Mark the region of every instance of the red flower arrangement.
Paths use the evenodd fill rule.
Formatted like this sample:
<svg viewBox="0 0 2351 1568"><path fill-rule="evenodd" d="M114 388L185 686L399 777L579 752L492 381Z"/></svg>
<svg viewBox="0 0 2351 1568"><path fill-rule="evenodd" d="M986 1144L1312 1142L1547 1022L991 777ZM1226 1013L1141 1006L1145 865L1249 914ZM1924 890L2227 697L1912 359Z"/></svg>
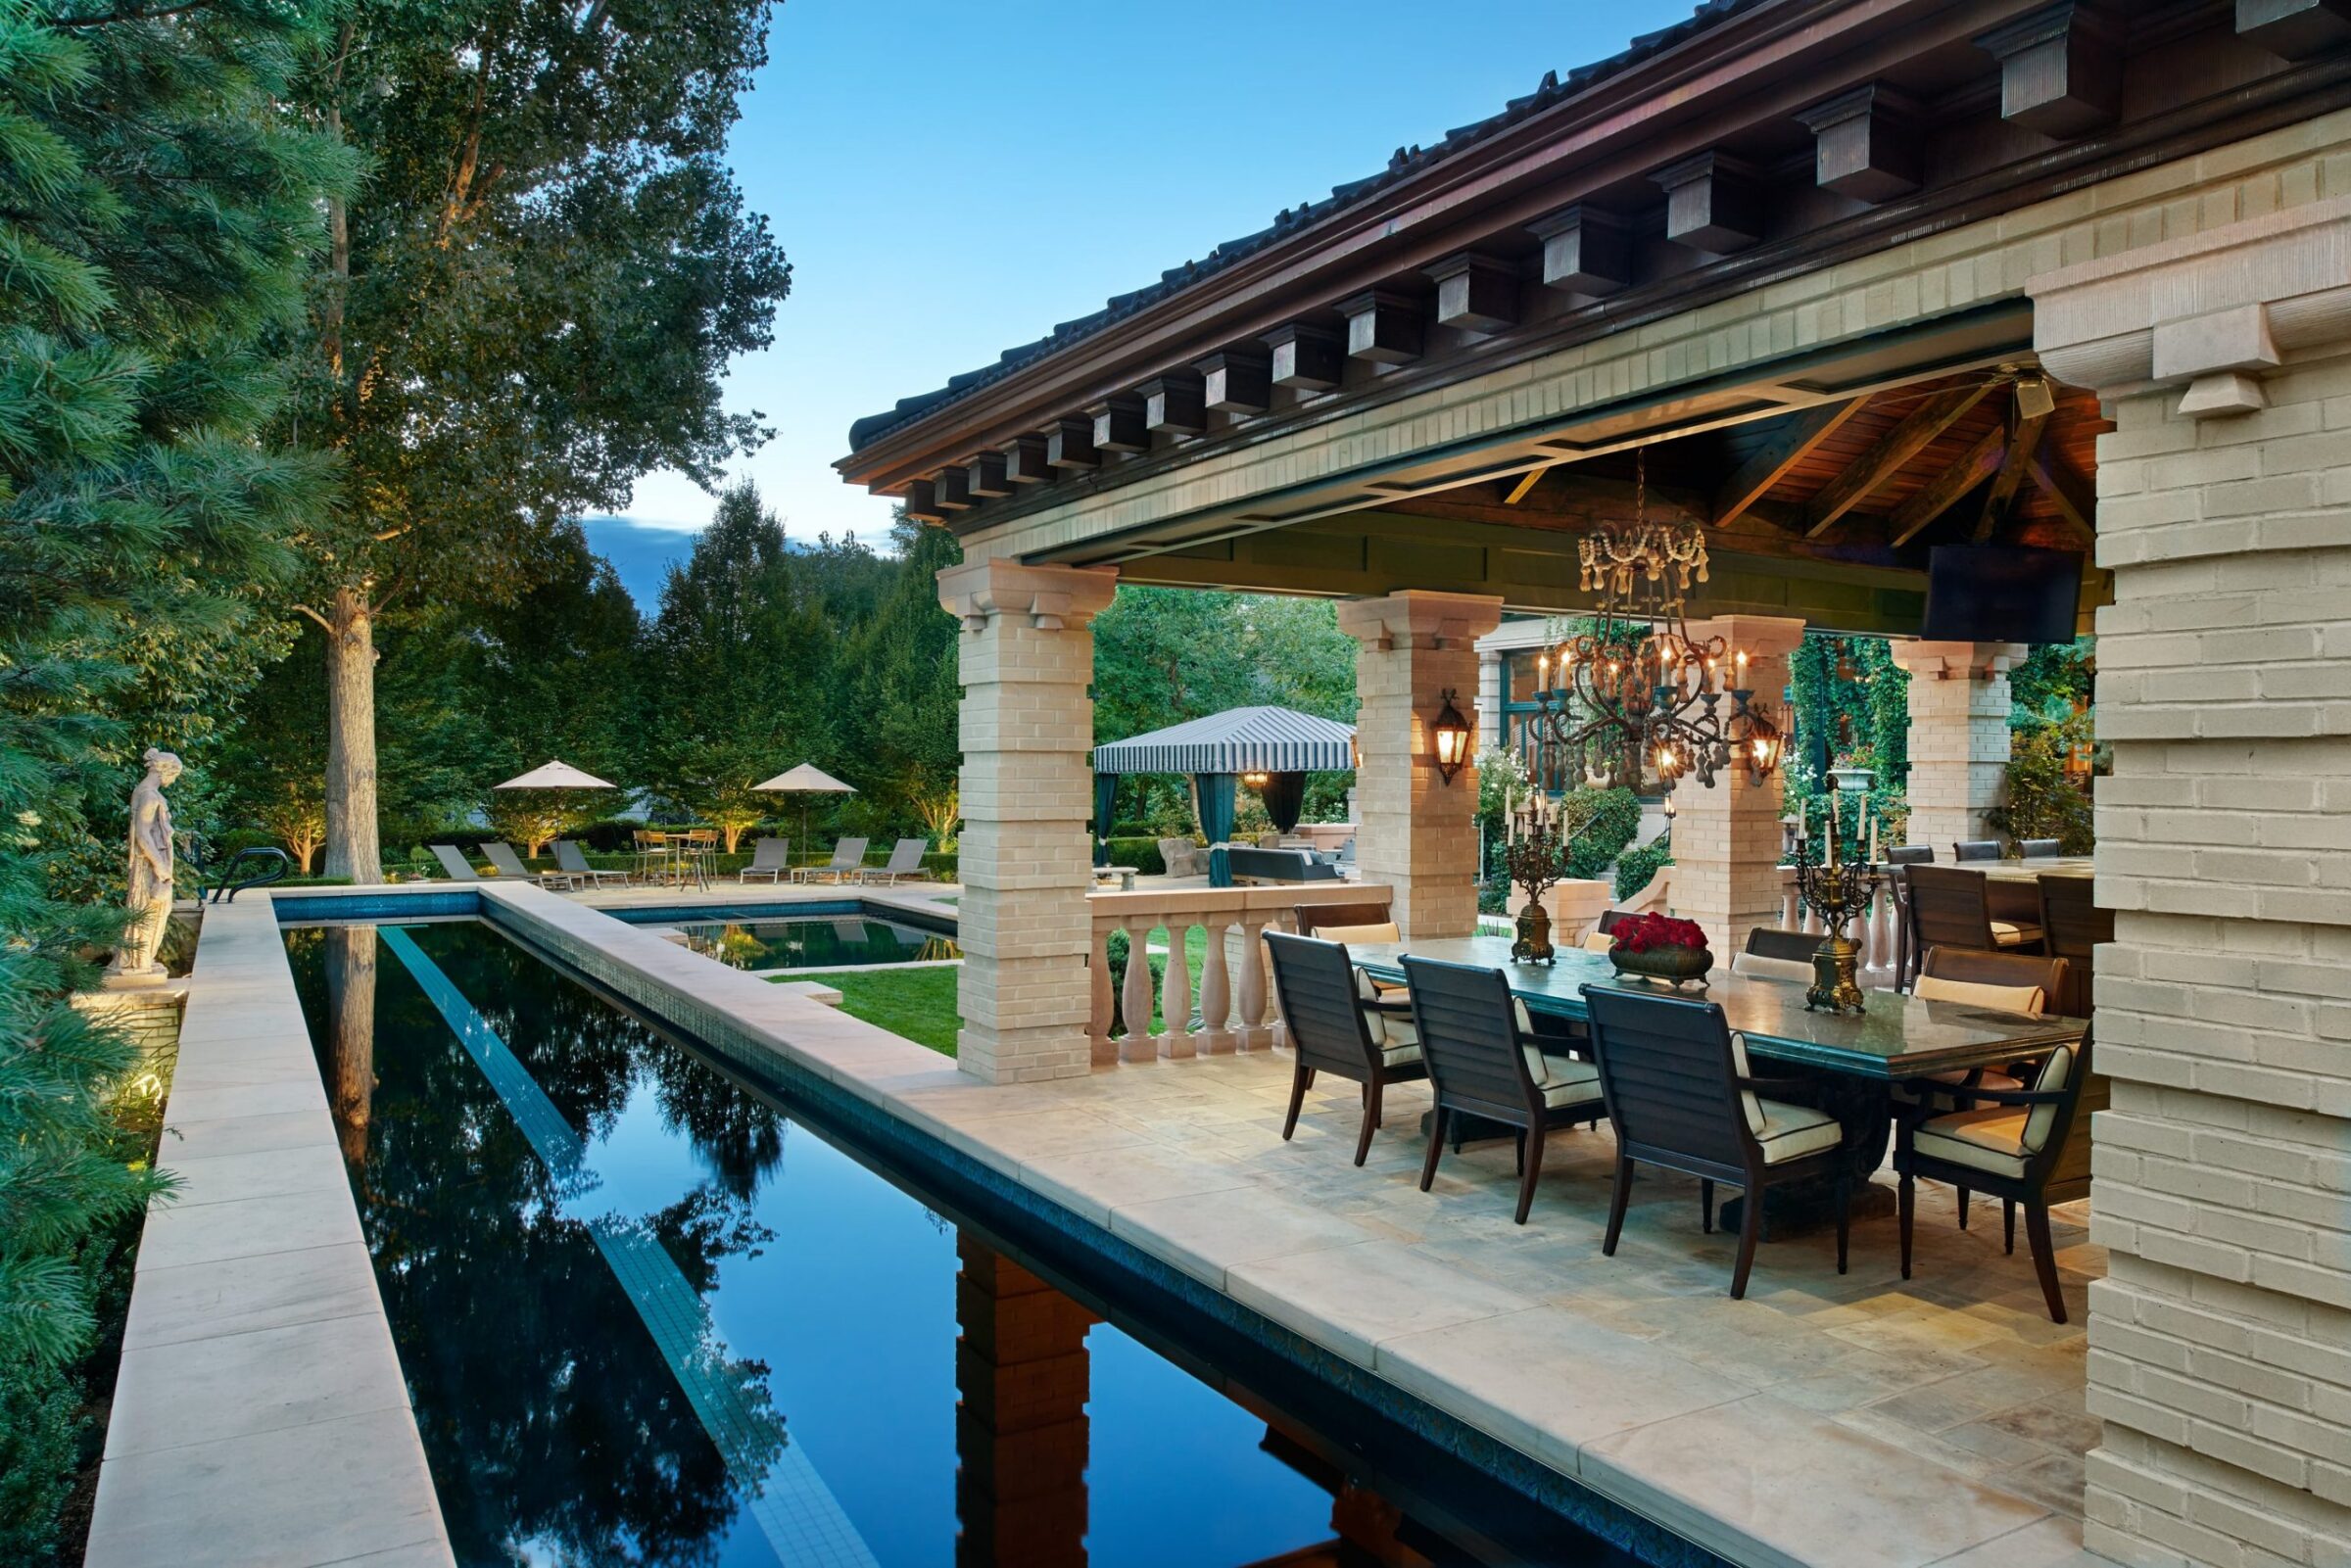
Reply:
<svg viewBox="0 0 2351 1568"><path fill-rule="evenodd" d="M1644 953L1663 949L1703 950L1706 946L1705 934L1697 923L1661 915L1642 915L1617 923L1611 933L1616 949L1631 953Z"/></svg>

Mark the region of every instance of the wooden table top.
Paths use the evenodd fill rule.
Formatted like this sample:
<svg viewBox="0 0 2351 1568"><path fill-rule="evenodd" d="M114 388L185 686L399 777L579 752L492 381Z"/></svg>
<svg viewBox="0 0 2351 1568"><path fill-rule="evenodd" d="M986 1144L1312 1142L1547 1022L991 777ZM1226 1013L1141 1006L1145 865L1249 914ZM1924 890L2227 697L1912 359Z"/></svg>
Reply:
<svg viewBox="0 0 2351 1568"><path fill-rule="evenodd" d="M2093 875L2094 863L2092 857L2054 857L2038 859L1957 863L1958 869L1983 871L1990 879L2031 881L2044 876L2064 876L2087 877Z"/></svg>
<svg viewBox="0 0 2351 1568"><path fill-rule="evenodd" d="M1995 1066L2079 1040L2087 1026L2084 1020L2012 1014L1963 1004L1928 1001L1892 991L1867 991L1867 1012L1858 1017L1806 1012L1801 983L1733 974L1719 959L1705 991L1672 993L1639 979L1620 979L1605 955L1561 948L1553 967L1521 965L1510 961L1511 937L1485 935L1401 944L1350 944L1349 955L1358 966L1384 979L1403 980L1402 955L1501 969L1530 1010L1581 1021L1588 1013L1579 989L1586 983L1647 994L1676 994L1719 1004L1730 1026L1745 1033L1751 1055L1888 1081L1940 1071Z"/></svg>

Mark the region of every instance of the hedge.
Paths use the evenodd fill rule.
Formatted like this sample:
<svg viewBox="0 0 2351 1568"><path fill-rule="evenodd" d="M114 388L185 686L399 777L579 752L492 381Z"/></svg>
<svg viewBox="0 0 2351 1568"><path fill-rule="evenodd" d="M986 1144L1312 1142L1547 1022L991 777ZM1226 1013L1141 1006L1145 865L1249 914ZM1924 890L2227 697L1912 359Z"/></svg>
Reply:
<svg viewBox="0 0 2351 1568"><path fill-rule="evenodd" d="M1647 886L1659 869L1672 863L1669 833L1644 846L1626 851L1616 860L1613 896L1620 901L1630 898Z"/></svg>
<svg viewBox="0 0 2351 1568"><path fill-rule="evenodd" d="M1156 837L1112 837L1106 840L1110 864L1133 869L1141 876L1161 876L1167 871Z"/></svg>

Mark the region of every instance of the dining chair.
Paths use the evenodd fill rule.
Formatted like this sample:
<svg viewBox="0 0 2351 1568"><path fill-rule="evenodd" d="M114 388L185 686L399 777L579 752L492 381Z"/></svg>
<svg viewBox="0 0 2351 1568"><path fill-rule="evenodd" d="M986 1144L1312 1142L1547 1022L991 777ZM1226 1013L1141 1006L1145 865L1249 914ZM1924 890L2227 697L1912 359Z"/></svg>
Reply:
<svg viewBox="0 0 2351 1568"><path fill-rule="evenodd" d="M1293 907L1299 934L1343 942L1394 942L1401 939L1388 900L1376 902L1367 901L1344 903L1301 903Z"/></svg>
<svg viewBox="0 0 2351 1568"><path fill-rule="evenodd" d="M1514 1221L1524 1225L1539 1177L1548 1131L1580 1121L1593 1122L1605 1110L1594 1065L1554 1048L1536 1032L1524 1005L1511 996L1507 976L1498 969L1404 956L1415 1025L1436 1103L1419 1185L1424 1193L1431 1186L1448 1131L1457 1117L1472 1117L1513 1127L1517 1134L1519 1185Z"/></svg>
<svg viewBox="0 0 2351 1568"><path fill-rule="evenodd" d="M2038 955L1986 952L1964 948L1933 948L1925 954L1911 994L1923 1001L1951 1003L2038 1018L2049 1014L2071 969L2066 959ZM2023 1075L2037 1069L2030 1064L2010 1064L2007 1071L1985 1068L1946 1070L1895 1084L1891 1092L1895 1116L1916 1119L1978 1106L1977 1090L2010 1092L2024 1089ZM1957 1202L1960 1229L1969 1228L1969 1189L1960 1187Z"/></svg>
<svg viewBox="0 0 2351 1568"><path fill-rule="evenodd" d="M1731 973L1745 976L1811 984L1816 974L1811 961L1825 939L1821 934L1758 927L1751 929L1744 950L1732 958Z"/></svg>
<svg viewBox="0 0 2351 1568"><path fill-rule="evenodd" d="M1954 858L1956 862L1994 861L2002 858L2000 841L1993 839L1958 841L1954 843Z"/></svg>
<svg viewBox="0 0 2351 1568"><path fill-rule="evenodd" d="M1427 1077L1417 1038L1409 1021L1410 1001L1380 999L1340 942L1269 930L1266 935L1278 999L1295 1057L1291 1093L1282 1132L1284 1142L1292 1138L1306 1093L1319 1071L1363 1084L1364 1111L1353 1164L1363 1166L1380 1117L1385 1085Z"/></svg>
<svg viewBox="0 0 2351 1568"><path fill-rule="evenodd" d="M1992 917L1984 872L1964 868L1916 865L1904 869L1910 899L1912 931L1920 951L1941 946L2006 952L2039 947L2043 936L2039 925Z"/></svg>
<svg viewBox="0 0 2351 1568"><path fill-rule="evenodd" d="M2029 1246L2051 1321L2069 1321L2058 1281L2048 1218L2049 1206L2088 1196L2090 1175L2090 1116L2107 1105L2109 1086L2092 1072L2092 1040L2087 1031L2077 1045L2059 1047L2044 1060L2030 1089L1983 1091L1978 1098L1991 1103L1916 1122L1896 1121L1895 1161L1901 1277L1911 1278L1916 1180L1936 1180L2001 1198L2006 1214L2006 1250L2013 1252L2015 1207L2024 1208Z"/></svg>
<svg viewBox="0 0 2351 1568"><path fill-rule="evenodd" d="M1647 1164L1700 1178L1703 1229L1711 1233L1715 1182L1739 1185L1746 1194L1730 1297L1743 1300L1760 1232L1767 1193L1772 1186L1827 1178L1835 1181L1838 1273L1847 1272L1851 1171L1844 1154L1844 1127L1830 1114L1775 1096L1803 1090L1799 1080L1757 1078L1751 1073L1744 1037L1730 1029L1720 1004L1689 998L1643 994L1606 984L1585 984L1580 991L1586 1003L1603 1094L1617 1139L1617 1159L1604 1256L1613 1256L1621 1232L1636 1164Z"/></svg>
<svg viewBox="0 0 2351 1568"><path fill-rule="evenodd" d="M2037 879L2044 938L2048 951L2069 961L2065 978L2054 998L2054 1010L2068 1017L2090 1018L2094 1003L2094 948L2115 939L2115 912L2097 907L2092 877L2044 875Z"/></svg>
<svg viewBox="0 0 2351 1568"><path fill-rule="evenodd" d="M2062 840L2052 838L2023 840L2020 845L2022 858L2028 860L2060 858L2062 854Z"/></svg>
<svg viewBox="0 0 2351 1568"><path fill-rule="evenodd" d="M1934 850L1932 844L1894 846L1886 851L1886 862L1889 868L1888 885L1894 902L1895 944L1895 988L1906 988L1911 981L1921 950L1916 940L1906 867L1934 863Z"/></svg>

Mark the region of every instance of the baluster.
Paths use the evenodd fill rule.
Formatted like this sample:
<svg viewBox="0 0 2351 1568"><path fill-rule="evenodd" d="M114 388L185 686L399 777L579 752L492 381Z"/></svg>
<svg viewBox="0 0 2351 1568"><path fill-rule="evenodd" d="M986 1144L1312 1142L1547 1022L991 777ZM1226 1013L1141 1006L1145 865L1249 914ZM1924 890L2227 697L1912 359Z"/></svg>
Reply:
<svg viewBox="0 0 2351 1568"><path fill-rule="evenodd" d="M1871 959L1876 988L1891 989L1895 984L1895 964L1896 951L1895 907L1891 886L1882 883L1874 892L1871 908L1872 950Z"/></svg>
<svg viewBox="0 0 2351 1568"><path fill-rule="evenodd" d="M1104 925L1093 931L1089 958L1091 993L1090 1023L1091 1058L1095 1067L1115 1064L1119 1059L1118 1043L1111 1034L1114 1009L1107 941L1117 927Z"/></svg>
<svg viewBox="0 0 2351 1568"><path fill-rule="evenodd" d="M1781 915L1779 925L1782 930L1797 930L1801 928L1801 916L1800 901L1794 870L1782 870L1781 875Z"/></svg>
<svg viewBox="0 0 2351 1568"><path fill-rule="evenodd" d="M1271 1045L1271 1037L1265 1025L1269 997L1263 959L1265 920L1244 915L1241 922L1242 949L1238 991L1241 1022L1240 1047L1243 1051L1265 1049Z"/></svg>
<svg viewBox="0 0 2351 1568"><path fill-rule="evenodd" d="M1271 981L1271 951L1262 935L1252 946L1252 957L1267 994L1268 1039L1269 1048L1284 1047L1289 1043L1278 991ZM1284 911L1269 922L1268 928L1294 934L1298 928L1294 912Z"/></svg>
<svg viewBox="0 0 2351 1568"><path fill-rule="evenodd" d="M1161 1000L1164 1028L1159 1040L1161 1055L1183 1060L1196 1055L1196 1043L1191 1032L1192 999L1187 937L1191 923L1181 916L1170 916L1167 923L1169 954L1162 987Z"/></svg>
<svg viewBox="0 0 2351 1568"><path fill-rule="evenodd" d="M1223 917L1211 914L1206 923L1205 956L1199 986L1203 1048L1214 1055L1234 1051L1236 1041L1230 1026L1230 990L1226 945L1228 926Z"/></svg>
<svg viewBox="0 0 2351 1568"><path fill-rule="evenodd" d="M1154 986L1146 948L1147 927L1142 916L1128 916L1123 926L1128 938L1128 958L1122 992L1122 1010L1126 1027L1120 1043L1120 1059L1129 1063L1156 1060L1158 1054L1150 1029Z"/></svg>

